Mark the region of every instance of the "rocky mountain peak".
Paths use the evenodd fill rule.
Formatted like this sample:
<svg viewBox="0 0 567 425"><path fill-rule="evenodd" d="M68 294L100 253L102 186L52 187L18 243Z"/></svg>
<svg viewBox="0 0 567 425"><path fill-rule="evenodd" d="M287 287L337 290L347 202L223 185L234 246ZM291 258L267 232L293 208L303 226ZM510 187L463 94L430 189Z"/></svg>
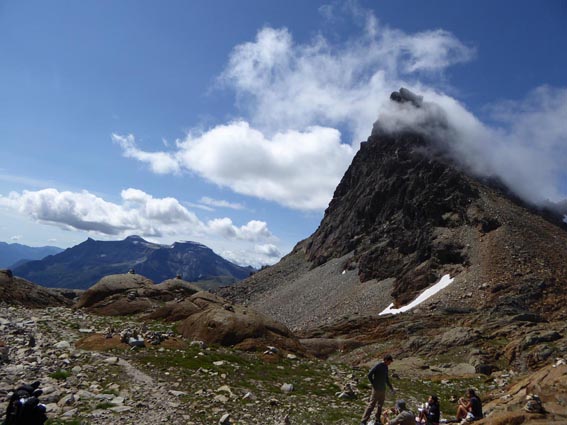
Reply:
<svg viewBox="0 0 567 425"><path fill-rule="evenodd" d="M361 147L337 188L319 227L309 240L306 249L308 258L315 266L325 263L328 259L341 257L351 252L355 255L344 268L357 267L361 282L397 276L397 284L393 294L402 302L411 299L415 293L438 279L446 265L467 265L468 259L462 245L456 242L436 245L433 241L438 228L453 229L471 221L466 212L472 202L480 197L475 183L439 150L437 144L424 133L406 130L390 132L377 121L372 136ZM413 109L422 107L424 99L403 88L391 95L391 100Z"/></svg>
<svg viewBox="0 0 567 425"><path fill-rule="evenodd" d="M450 311L493 311L507 315L541 314L548 319L567 317L566 298L561 282L567 281L567 233L557 214L547 213L523 202L500 182L476 176L463 166L450 146L459 140L440 107L404 89L392 94L390 104L374 125L371 136L361 146L339 184L318 228L309 238L298 243L293 251L276 265L260 272L222 294L236 301L246 301L264 311L275 311L278 319L289 325L307 329L335 322L341 317L361 313L378 315L392 302L396 308L407 305L447 274L454 281L419 308L441 308Z"/></svg>
<svg viewBox="0 0 567 425"><path fill-rule="evenodd" d="M403 87L398 91L392 92L390 96L390 100L400 103L410 102L413 106L417 107L421 107L423 103L423 96L420 96L410 91L409 89Z"/></svg>

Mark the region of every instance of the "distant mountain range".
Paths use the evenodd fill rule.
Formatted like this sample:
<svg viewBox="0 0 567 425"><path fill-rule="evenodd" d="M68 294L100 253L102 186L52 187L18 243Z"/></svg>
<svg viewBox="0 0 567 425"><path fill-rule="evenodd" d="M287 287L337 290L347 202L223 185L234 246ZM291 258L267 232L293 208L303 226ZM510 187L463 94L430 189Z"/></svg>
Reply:
<svg viewBox="0 0 567 425"><path fill-rule="evenodd" d="M13 274L43 286L50 287L82 289L88 288L107 275L125 273L131 269L157 283L180 274L185 281L199 282L201 287L207 288L231 284L248 276L256 269L236 265L214 253L210 248L196 242L177 242L172 245L162 245L149 242L138 236L132 236L120 241L96 241L90 238L84 242L55 255L36 261L31 261L14 268Z"/></svg>
<svg viewBox="0 0 567 425"><path fill-rule="evenodd" d="M40 260L47 256L57 254L63 251L63 249L55 246L32 247L16 243L12 243L0 242L0 268L6 268L10 267L13 268L18 265L20 265L27 261L34 260Z"/></svg>

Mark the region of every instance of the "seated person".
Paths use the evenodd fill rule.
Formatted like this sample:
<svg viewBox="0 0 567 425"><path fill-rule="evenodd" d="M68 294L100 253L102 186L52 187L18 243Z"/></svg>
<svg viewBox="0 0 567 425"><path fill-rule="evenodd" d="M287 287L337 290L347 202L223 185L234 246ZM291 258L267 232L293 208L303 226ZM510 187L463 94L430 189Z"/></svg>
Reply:
<svg viewBox="0 0 567 425"><path fill-rule="evenodd" d="M383 422L389 425L415 425L415 420L414 413L408 409L404 400L398 400L395 407L394 412L396 416L390 419L391 414L385 414Z"/></svg>
<svg viewBox="0 0 567 425"><path fill-rule="evenodd" d="M438 397L435 395L430 395L430 396L426 405L420 412L418 419L418 423L425 423L428 425L438 425L440 421L440 409Z"/></svg>
<svg viewBox="0 0 567 425"><path fill-rule="evenodd" d="M479 398L473 389L469 389L466 393L466 398L461 398L460 397L456 415L457 420L466 419L467 422L472 422L483 418L482 404Z"/></svg>

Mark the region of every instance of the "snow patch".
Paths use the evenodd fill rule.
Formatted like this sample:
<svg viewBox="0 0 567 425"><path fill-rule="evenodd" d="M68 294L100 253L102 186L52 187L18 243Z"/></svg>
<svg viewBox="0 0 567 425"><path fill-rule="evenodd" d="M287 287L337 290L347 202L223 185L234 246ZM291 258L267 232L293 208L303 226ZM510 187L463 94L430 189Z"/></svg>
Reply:
<svg viewBox="0 0 567 425"><path fill-rule="evenodd" d="M418 297L409 304L401 307L398 309L393 308L393 303L389 305L386 309L382 311L379 315L394 314L398 314L409 310L415 307L446 287L453 282L454 278L451 278L449 274L445 275L435 284L421 293Z"/></svg>

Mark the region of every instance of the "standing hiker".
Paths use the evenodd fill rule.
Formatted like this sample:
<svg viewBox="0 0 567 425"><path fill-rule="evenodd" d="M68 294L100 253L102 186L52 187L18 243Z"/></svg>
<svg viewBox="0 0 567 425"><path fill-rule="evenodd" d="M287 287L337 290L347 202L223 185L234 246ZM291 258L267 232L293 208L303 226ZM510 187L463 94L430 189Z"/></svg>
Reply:
<svg viewBox="0 0 567 425"><path fill-rule="evenodd" d="M372 391L369 403L362 418L361 425L366 425L376 405L377 409L375 417L375 424L381 424L381 420L382 408L384 403L386 390L386 384L395 395L395 391L389 380L388 371L388 366L393 362L393 358L390 354L383 357L383 361L375 365L370 371L368 375L368 378L372 386Z"/></svg>

